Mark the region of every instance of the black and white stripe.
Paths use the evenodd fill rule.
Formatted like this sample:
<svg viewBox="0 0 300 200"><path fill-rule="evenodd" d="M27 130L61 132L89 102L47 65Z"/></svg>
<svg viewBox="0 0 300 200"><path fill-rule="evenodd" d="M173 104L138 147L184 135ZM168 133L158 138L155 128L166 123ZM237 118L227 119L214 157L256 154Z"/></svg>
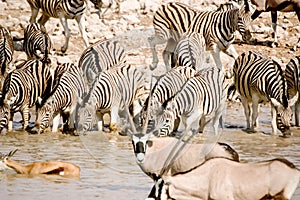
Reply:
<svg viewBox="0 0 300 200"><path fill-rule="evenodd" d="M85 26L84 11L86 7L85 0L27 0L31 8L32 13L31 14L30 23L36 23L36 18L38 14L39 9L43 10L42 11L42 15L37 22L43 25L48 21L50 17L59 18L61 22L64 29L64 33L66 38L65 44L61 47L62 52L66 52L70 36L70 32L67 23L67 19L75 19L77 22L86 47L90 46L88 40L85 30ZM97 9L99 5L100 0L91 0Z"/></svg>
<svg viewBox="0 0 300 200"><path fill-rule="evenodd" d="M14 49L13 39L9 31L4 27L3 28L0 24L0 60L1 74L2 76L6 74L4 73L7 73L7 69L8 65L12 62L13 57ZM2 86L2 81L1 84Z"/></svg>
<svg viewBox="0 0 300 200"><path fill-rule="evenodd" d="M90 88L92 84L100 72L104 71L112 67L126 62L126 54L124 49L117 40L100 40L99 41L87 48L82 54L79 61L79 67L82 68L85 80Z"/></svg>
<svg viewBox="0 0 300 200"><path fill-rule="evenodd" d="M148 108L149 96L145 103L141 112L140 117L141 126L143 127L145 123L148 109L149 110L148 116L149 124L150 126L153 119L154 121L156 117L163 110L162 106L165 102L166 101L172 97L179 91L189 78L194 77L197 72L192 68L190 67L181 66L173 68L160 78L156 83L153 88L151 92L151 96L150 109L149 109Z"/></svg>
<svg viewBox="0 0 300 200"><path fill-rule="evenodd" d="M50 68L46 64L36 60L30 60L25 62L17 69L8 74L8 75L5 79L3 87L3 94L0 100L0 106L2 106L6 109L5 114L1 121L0 130L7 126L8 119L10 119L8 130L11 131L12 129L12 121L13 113L18 112L22 112L24 130L27 128L30 115L29 112L29 108L33 107L36 103L39 97L43 98L46 94L50 93L52 88L54 84L54 74Z"/></svg>
<svg viewBox="0 0 300 200"><path fill-rule="evenodd" d="M34 24L29 24L26 28L24 35L24 39L23 48L26 54L28 59L34 59L39 60L43 62L48 62L49 55L51 50L51 46L52 46L50 37L49 37L44 26L37 23L32 23Z"/></svg>
<svg viewBox="0 0 300 200"><path fill-rule="evenodd" d="M139 89L144 87L144 73L137 68L125 63L120 64L120 65L103 72L99 74L88 94L83 101L84 105L78 110L79 118L78 122L79 124L79 130L87 131L92 129L96 120L96 112L99 119L98 128L101 132L102 128L102 122L103 114L110 112L111 119L110 128L113 132L114 131L118 130L119 112L120 111L124 110L124 106L131 106Z"/></svg>
<svg viewBox="0 0 300 200"><path fill-rule="evenodd" d="M197 32L203 34L206 44L207 50L211 51L217 66L221 69L222 65L220 59L220 50L235 58L239 56L232 45L234 38L234 33L237 29L241 34L244 40L249 40L251 36L249 29L249 25L251 21L251 15L248 3L239 9L233 9L225 12L213 11L198 11L184 4L173 2L161 6L155 13L153 23L155 31L155 35L149 38L149 41L153 56L152 69L156 68L158 61L157 54L155 48L156 45L168 42L163 54L165 64L168 68L170 55L174 50L176 44L183 33L188 32Z"/></svg>
<svg viewBox="0 0 300 200"><path fill-rule="evenodd" d="M277 132L277 128L285 135L290 134L290 128L291 110L289 107L286 84L286 81L284 77L283 71L278 63L264 55L254 51L250 51L240 55L236 61L233 68L234 72L234 80L236 88L239 93L245 112L247 124L247 131L254 132L254 128L258 125L257 119L258 115L258 105L259 103L271 101L272 111L272 131L275 135ZM249 105L252 101L252 120L250 124L250 107Z"/></svg>
<svg viewBox="0 0 300 200"><path fill-rule="evenodd" d="M285 69L285 77L287 82L288 98L290 100L294 98L297 98L297 93L299 96L300 88L300 56L296 56L296 57L290 60ZM298 100L295 105L295 124L296 126L300 126L300 104L299 97L298 95Z"/></svg>
<svg viewBox="0 0 300 200"><path fill-rule="evenodd" d="M38 110L38 116L37 123L39 127L39 133L43 132L45 128L49 127L49 125L53 119L53 123L52 132L56 132L58 125L59 121L55 121L60 119L61 114L63 118L63 132L67 132L70 129L74 129L75 113L77 105L81 101L83 97L86 92L86 88L81 69L71 63L67 63L64 65L68 65L68 70L62 74L58 82L58 83L46 99L44 98Z"/></svg>
<svg viewBox="0 0 300 200"><path fill-rule="evenodd" d="M223 110L225 107L225 102L226 100L224 78L223 74L219 68L213 67L209 67L211 68L202 69L199 73L192 78L190 78L177 94L172 98L165 102L165 109L163 114L159 120L157 124L160 125L162 121L162 126L159 131L158 136L166 136L171 134L174 129L174 123L176 118L180 117L182 125L181 127L185 130L191 130L193 122L199 122L199 126L198 131L202 132L205 124L211 120L213 120L214 133L218 135L218 130L219 120Z"/></svg>

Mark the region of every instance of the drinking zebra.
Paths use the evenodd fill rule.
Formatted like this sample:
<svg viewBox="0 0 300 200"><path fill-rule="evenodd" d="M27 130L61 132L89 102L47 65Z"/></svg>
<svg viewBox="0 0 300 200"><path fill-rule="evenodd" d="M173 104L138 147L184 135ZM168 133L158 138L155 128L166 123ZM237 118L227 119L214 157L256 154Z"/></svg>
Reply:
<svg viewBox="0 0 300 200"><path fill-rule="evenodd" d="M206 47L212 54L217 66L222 69L222 64L220 60L220 51L222 51L234 58L239 57L231 43L232 44L234 40L234 33L237 29L241 33L243 40L248 40L251 38L251 34L249 30L249 26L251 19L251 15L247 1L244 6L239 9L234 9L223 12L215 11L205 12L198 11L182 3L173 2L161 6L155 13L153 23L155 31L155 35L153 37L149 37L149 41L153 57L152 65L150 66L151 70L156 68L158 61L158 57L155 48L156 44L161 44L167 42L167 45L163 53L164 64L169 68L169 61L170 55L174 50L176 44L183 33L188 32L197 32L203 34L206 43Z"/></svg>
<svg viewBox="0 0 300 200"><path fill-rule="evenodd" d="M157 134L160 136L166 136L171 134L174 129L174 122L176 118L180 116L181 122L183 124L184 130L190 130L194 122L199 122L199 126L198 131L202 132L206 123L212 120L213 127L215 136L218 134L218 128L219 122L223 109L225 108L226 94L224 78L223 74L220 69L215 67L211 67L202 70L196 75L192 78L190 78L177 94L172 98L165 102L163 106L165 107L163 114L158 121L157 124L161 124L162 121L162 126Z"/></svg>
<svg viewBox="0 0 300 200"><path fill-rule="evenodd" d="M184 66L191 67L195 70L199 70L205 67L205 63L209 63L210 55L206 53L206 49L205 40L203 36L200 33L194 32L190 33L187 33L183 34L177 44L173 54L172 56L172 60L171 67L180 66Z"/></svg>
<svg viewBox="0 0 300 200"><path fill-rule="evenodd" d="M250 51L240 55L234 64L233 69L235 86L240 95L241 101L243 105L247 123L247 132L255 132L254 128L258 126L257 116L258 118L258 104L261 103L271 101L272 126L272 133L277 135L277 128L286 136L291 134L290 129L291 110L289 106L294 104L295 100L288 101L286 82L283 73L283 71L278 63L264 55L254 51ZM252 101L252 120L250 124L250 107L249 105Z"/></svg>
<svg viewBox="0 0 300 200"><path fill-rule="evenodd" d="M0 131L8 125L8 131L12 130L13 113L18 112L22 112L23 122L23 128L26 129L28 128L28 123L30 115L28 110L35 105L39 97L43 97L50 92L54 84L54 74L48 65L37 60L30 60L24 62L16 69L7 75L4 82L2 98L0 98L0 105L2 108L4 116L1 120L0 125Z"/></svg>
<svg viewBox="0 0 300 200"><path fill-rule="evenodd" d="M78 103L81 103L83 96L87 91L83 77L81 69L71 63L66 63L63 65L68 65L68 70L61 75L59 82L48 96L50 96L43 99L38 109L38 118L36 124L38 128L38 133L42 133L50 124L53 120L52 132L57 132L60 116L62 116L63 120L63 132L67 133L74 130L75 113Z"/></svg>
<svg viewBox="0 0 300 200"><path fill-rule="evenodd" d="M48 57L50 53L51 47L51 40L49 36L46 31L45 27L43 25L36 23L32 23L34 24L29 24L26 29L24 35L24 39L23 48L25 52L27 55L27 59L33 59L40 60L43 62L49 62Z"/></svg>
<svg viewBox="0 0 300 200"><path fill-rule="evenodd" d="M85 49L80 58L79 63L79 67L82 68L83 74L86 82L89 87L90 89L93 83L93 82L96 78L100 72L104 71L112 67L126 62L126 54L124 49L117 40L99 40L94 44Z"/></svg>
<svg viewBox="0 0 300 200"><path fill-rule="evenodd" d="M84 0L27 0L30 6L31 10L31 14L30 23L36 23L36 18L38 14L39 9L43 10L42 11L42 15L37 22L43 25L48 21L50 17L59 18L64 29L64 34L66 39L65 44L60 48L63 53L67 51L70 36L70 32L67 23L67 19L75 19L77 22L82 36L86 47L90 46L88 40L85 30L85 22L84 11L86 7L86 4ZM99 7L100 0L90 0L96 8L100 8Z"/></svg>
<svg viewBox="0 0 300 200"><path fill-rule="evenodd" d="M299 95L300 89L300 81L299 83L300 75L300 56L296 56L296 57L290 60L285 69L285 77L287 82L288 98L289 99L291 99L295 97L296 95ZM298 96L298 100L295 105L295 124L296 126L300 126L300 107L299 96Z"/></svg>
<svg viewBox="0 0 300 200"><path fill-rule="evenodd" d="M13 39L9 31L4 27L0 25L0 59L1 75L2 75L1 77L7 73L7 68L9 64L10 64L13 58L14 48ZM1 86L3 81L0 82Z"/></svg>
<svg viewBox="0 0 300 200"><path fill-rule="evenodd" d="M170 98L172 97L179 91L189 78L194 77L197 72L192 68L190 67L180 66L174 68L169 71L158 80L154 86L151 92L151 99L149 96L146 100L141 112L140 117L141 126L144 126L147 114L150 116L148 116L149 122L149 126L156 118L156 117L163 109L162 105ZM148 103L150 100L150 110L148 107Z"/></svg>
<svg viewBox="0 0 300 200"><path fill-rule="evenodd" d="M78 111L79 117L78 123L79 131L88 131L92 129L94 124L93 124L96 120L96 113L99 119L98 124L98 130L101 131L102 127L103 114L110 113L111 118L110 127L111 131L116 131L119 129L118 125L119 115L119 111L123 111L125 106L130 107L136 99L135 99L139 89L144 88L144 73L140 71L137 67L130 66L129 64L123 63L118 66L109 69L99 74L92 87L87 95L84 99L82 108L81 106Z"/></svg>

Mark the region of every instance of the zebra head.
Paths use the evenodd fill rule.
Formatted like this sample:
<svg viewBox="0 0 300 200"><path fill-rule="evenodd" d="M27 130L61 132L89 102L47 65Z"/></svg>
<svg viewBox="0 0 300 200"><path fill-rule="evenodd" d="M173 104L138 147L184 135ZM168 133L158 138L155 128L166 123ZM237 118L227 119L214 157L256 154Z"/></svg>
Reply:
<svg viewBox="0 0 300 200"><path fill-rule="evenodd" d="M158 100L153 97L152 97L150 101L149 97L148 97L145 102L143 107L142 108L140 115L140 125L142 128L145 124L146 122L146 118L148 114L148 120L150 124L155 121L156 117L155 116L159 115L162 110L162 106L159 102Z"/></svg>
<svg viewBox="0 0 300 200"><path fill-rule="evenodd" d="M158 136L167 136L171 135L172 132L174 128L175 114L172 109L166 108L163 114L158 121L159 123L157 124L162 124L158 132Z"/></svg>
<svg viewBox="0 0 300 200"><path fill-rule="evenodd" d="M284 137L291 135L290 126L290 122L292 115L292 111L289 105L293 105L294 104L293 100L289 101L289 103L285 105L282 105L280 102L273 98L271 98L271 102L274 107L276 111L276 120L277 128L282 132ZM298 99L298 95L296 95L297 97Z"/></svg>
<svg viewBox="0 0 300 200"><path fill-rule="evenodd" d="M238 23L237 21L238 29L239 33L242 35L242 39L245 41L249 41L250 40L252 36L250 31L249 29L251 21L251 13L249 9L249 5L245 5L240 8L238 12Z"/></svg>
<svg viewBox="0 0 300 200"><path fill-rule="evenodd" d="M38 127L38 132L39 134L44 132L44 130L50 126L50 121L52 121L53 117L53 109L52 107L53 103L53 99L50 97L45 104L44 104L39 108L38 109L38 114L36 122L36 126Z"/></svg>
<svg viewBox="0 0 300 200"><path fill-rule="evenodd" d="M79 132L83 132L87 131L92 130L94 123L92 123L96 120L95 111L96 113L95 107L88 103L84 103L86 104L84 106L79 108L78 111L78 118L77 122L78 124L78 128Z"/></svg>

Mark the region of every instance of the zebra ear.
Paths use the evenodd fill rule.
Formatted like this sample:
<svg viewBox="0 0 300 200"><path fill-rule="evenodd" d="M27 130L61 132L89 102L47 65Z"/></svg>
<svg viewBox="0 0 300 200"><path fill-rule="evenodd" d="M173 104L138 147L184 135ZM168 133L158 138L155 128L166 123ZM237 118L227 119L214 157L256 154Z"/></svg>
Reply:
<svg viewBox="0 0 300 200"><path fill-rule="evenodd" d="M288 104L289 106L293 106L297 101L299 97L299 93L297 91L297 93L294 97L289 100L288 99Z"/></svg>

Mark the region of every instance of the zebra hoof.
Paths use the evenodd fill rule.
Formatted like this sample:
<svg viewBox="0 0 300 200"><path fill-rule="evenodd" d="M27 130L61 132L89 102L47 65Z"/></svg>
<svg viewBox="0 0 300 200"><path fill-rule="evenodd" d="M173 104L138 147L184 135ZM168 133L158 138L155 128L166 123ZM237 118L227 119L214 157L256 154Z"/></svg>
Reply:
<svg viewBox="0 0 300 200"><path fill-rule="evenodd" d="M157 64L150 64L150 66L149 66L151 71L155 70L157 68Z"/></svg>
<svg viewBox="0 0 300 200"><path fill-rule="evenodd" d="M61 50L63 54L65 54L67 49L67 47L63 47L65 46L61 47Z"/></svg>
<svg viewBox="0 0 300 200"><path fill-rule="evenodd" d="M256 131L252 129L246 128L247 129L242 129L243 131L249 134L257 133L256 132Z"/></svg>
<svg viewBox="0 0 300 200"><path fill-rule="evenodd" d="M110 123L110 130L113 131L118 131L119 129L117 124L116 123L112 123L111 125Z"/></svg>

